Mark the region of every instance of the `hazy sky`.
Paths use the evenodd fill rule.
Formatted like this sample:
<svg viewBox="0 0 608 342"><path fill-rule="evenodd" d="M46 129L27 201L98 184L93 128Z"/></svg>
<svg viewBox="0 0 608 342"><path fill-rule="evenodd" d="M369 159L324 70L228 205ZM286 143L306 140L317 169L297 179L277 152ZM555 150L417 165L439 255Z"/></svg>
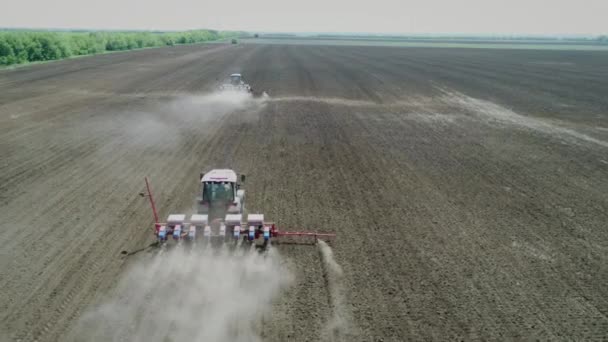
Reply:
<svg viewBox="0 0 608 342"><path fill-rule="evenodd" d="M516 33L551 34L558 33L589 34L608 33L608 0L512 0L508 1L492 0L378 0L371 1L341 0L312 0L300 1L278 0L235 0L229 1L213 0L0 0L0 27L79 28L178 30L200 28L211 28L223 30L276 31L427 33Z"/></svg>

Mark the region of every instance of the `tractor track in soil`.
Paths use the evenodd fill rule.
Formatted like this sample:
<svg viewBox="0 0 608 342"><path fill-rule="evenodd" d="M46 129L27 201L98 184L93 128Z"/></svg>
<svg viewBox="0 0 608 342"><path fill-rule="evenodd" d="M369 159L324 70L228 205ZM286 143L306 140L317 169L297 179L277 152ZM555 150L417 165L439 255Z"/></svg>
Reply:
<svg viewBox="0 0 608 342"><path fill-rule="evenodd" d="M148 204L138 196L145 176L149 176L161 215L192 210L200 170L227 166L247 175L247 206L284 226L335 232L339 238L332 244L333 258L341 267L339 290L315 247L284 244L275 246L293 269L296 282L278 297L259 334L264 341L501 339L598 340L608 338L608 182L608 62L606 52L259 45L186 46L103 55L0 71L0 304L0 340L51 341L64 340L83 313L110 293L132 258L121 251L145 253L152 240ZM218 105L211 95L217 78L241 71L256 90L268 90L268 101ZM333 335L327 331L338 304L349 329Z"/></svg>

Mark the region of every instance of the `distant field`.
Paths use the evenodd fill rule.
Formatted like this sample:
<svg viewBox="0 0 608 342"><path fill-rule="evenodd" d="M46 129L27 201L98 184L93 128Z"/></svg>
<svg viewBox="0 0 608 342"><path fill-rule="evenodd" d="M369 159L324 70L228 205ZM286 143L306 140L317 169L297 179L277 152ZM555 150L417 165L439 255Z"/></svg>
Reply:
<svg viewBox="0 0 608 342"><path fill-rule="evenodd" d="M432 39L398 39L376 38L372 37L368 38L357 38L345 37L344 39L336 38L292 37L277 37L267 38L261 37L259 38L253 38L241 39L241 43L274 44L322 45L355 46L383 46L406 47L461 48L509 49L558 50L603 51L608 51L608 45L596 44L584 41L567 41L561 42L537 40L470 40L460 39L454 40Z"/></svg>

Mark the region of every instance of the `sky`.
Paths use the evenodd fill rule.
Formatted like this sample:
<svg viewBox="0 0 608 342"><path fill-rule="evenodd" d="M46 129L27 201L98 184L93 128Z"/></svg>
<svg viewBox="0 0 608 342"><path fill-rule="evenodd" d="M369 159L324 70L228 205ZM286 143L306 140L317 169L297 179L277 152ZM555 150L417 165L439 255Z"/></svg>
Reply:
<svg viewBox="0 0 608 342"><path fill-rule="evenodd" d="M350 0L310 0L300 1L278 0L46 0L0 0L0 27L117 29L172 30L182 30L202 28L267 32L362 32L377 33L534 34L608 34L608 0L508 0L379 0L368 1Z"/></svg>

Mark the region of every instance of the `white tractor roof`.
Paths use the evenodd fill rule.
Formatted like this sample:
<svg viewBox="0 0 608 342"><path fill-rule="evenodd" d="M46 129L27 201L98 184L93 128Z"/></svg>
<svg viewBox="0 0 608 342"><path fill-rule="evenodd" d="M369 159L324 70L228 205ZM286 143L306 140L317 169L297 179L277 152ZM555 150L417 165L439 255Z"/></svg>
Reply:
<svg viewBox="0 0 608 342"><path fill-rule="evenodd" d="M228 169L215 169L206 173L202 178L201 182L230 182L234 183L237 181L237 177L236 173L232 170Z"/></svg>
<svg viewBox="0 0 608 342"><path fill-rule="evenodd" d="M229 76L233 77L241 77L241 74L239 73L234 73Z"/></svg>

